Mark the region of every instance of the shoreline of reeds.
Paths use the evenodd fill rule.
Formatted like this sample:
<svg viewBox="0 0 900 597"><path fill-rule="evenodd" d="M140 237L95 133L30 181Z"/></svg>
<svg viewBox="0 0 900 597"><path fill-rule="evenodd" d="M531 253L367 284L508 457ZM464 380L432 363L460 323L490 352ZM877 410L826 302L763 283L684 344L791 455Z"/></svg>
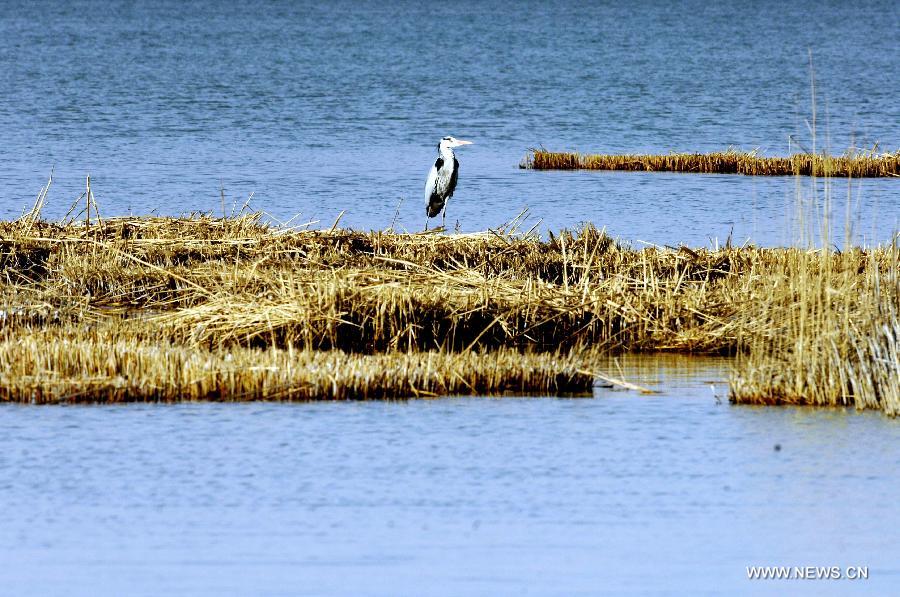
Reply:
<svg viewBox="0 0 900 597"><path fill-rule="evenodd" d="M438 352L354 354L335 350L324 351L271 348L253 349L237 346L222 350L179 345L133 344L127 341L108 342L96 339L45 339L31 336L19 341L0 341L0 369L16 383L0 383L0 401L37 404L279 400L286 401L402 399L463 395L589 395L595 378L577 354L524 354L506 349L485 352L446 353Z"/></svg>
<svg viewBox="0 0 900 597"><path fill-rule="evenodd" d="M788 157L766 157L753 152L730 150L708 153L673 153L662 155L625 154L621 155L595 154L585 154L574 152L555 152L533 148L519 166L524 169L545 170L591 170L731 174L758 176L816 176L861 178L866 177L900 177L900 151L878 154L871 151L849 153L837 156L817 154L795 154Z"/></svg>
<svg viewBox="0 0 900 597"><path fill-rule="evenodd" d="M730 381L731 400L737 403L771 405L853 406L859 409L878 409L891 416L900 415L900 264L900 249L895 238L886 267L873 270L871 277L862 281L859 276L861 265L851 250L843 253L827 250L794 254L796 275L786 280L772 299L759 307L760 316L772 322L771 330L752 339L740 354ZM867 298L859 301L858 292Z"/></svg>
<svg viewBox="0 0 900 597"><path fill-rule="evenodd" d="M715 248L630 248L590 225L543 239L534 234L503 231L450 235L277 228L266 224L258 213L222 219L201 214L183 218L124 217L84 222L47 223L31 215L0 225L0 400L37 403L199 400L291 400L395 398L452 394L532 394L585 393L603 372L595 367L599 355L617 351L667 351L740 355L731 388L733 402L853 405L896 414L900 408L896 387L897 333L862 348L868 330L880 330L900 313L897 244L843 251L723 246ZM818 375L841 380L825 387ZM828 356L833 345L843 362ZM818 353L803 352L818 341Z"/></svg>

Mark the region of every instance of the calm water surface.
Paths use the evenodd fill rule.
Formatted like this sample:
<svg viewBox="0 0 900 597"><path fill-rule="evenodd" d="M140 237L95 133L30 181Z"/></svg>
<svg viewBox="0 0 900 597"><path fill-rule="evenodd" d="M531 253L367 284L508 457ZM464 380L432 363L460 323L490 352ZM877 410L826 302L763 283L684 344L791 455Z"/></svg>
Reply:
<svg viewBox="0 0 900 597"><path fill-rule="evenodd" d="M815 205L823 195L806 180L799 192L793 179L608 173L535 173L516 169L527 147L614 152L710 151L732 146L777 155L801 148L812 149L809 51L813 56L818 93L817 147L840 153L850 147L900 148L900 5L893 1L758 3L671 2L643 7L603 2L480 2L424 3L402 2L149 2L82 0L37 3L1 0L0 15L0 218L18 216L55 167L56 180L44 215L61 217L84 187L84 175L90 172L103 214L221 212L219 188L224 185L228 211L254 193L252 205L282 219L331 221L345 209L343 224L366 229L388 227L399 207L396 227L417 230L423 226L422 186L439 138L448 133L477 143L461 153L461 186L447 213L465 231L503 224L526 206L553 230L588 220L626 240L701 245L729 236L762 244L790 244L799 238L794 212L797 199ZM831 219L841 239L848 199L856 242L885 241L900 225L900 182L885 179L835 183Z"/></svg>
<svg viewBox="0 0 900 597"><path fill-rule="evenodd" d="M298 594L451 595L680 593L889 594L900 582L896 471L900 461L900 427L880 414L827 410L737 407L716 403L715 394L725 394L726 361L652 356L610 364L609 371L663 391L653 396L597 388L592 399L443 399L402 403L202 404L107 407L0 407L0 501L5 505L0 534L0 583L6 595ZM869 581L747 581L746 565L868 565Z"/></svg>

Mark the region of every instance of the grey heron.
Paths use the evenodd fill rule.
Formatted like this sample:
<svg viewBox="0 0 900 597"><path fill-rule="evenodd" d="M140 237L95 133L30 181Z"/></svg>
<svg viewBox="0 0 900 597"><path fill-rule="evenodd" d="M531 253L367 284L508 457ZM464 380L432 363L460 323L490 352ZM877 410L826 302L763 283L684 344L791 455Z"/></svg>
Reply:
<svg viewBox="0 0 900 597"><path fill-rule="evenodd" d="M444 226L446 211L446 203L453 194L457 184L459 168L459 163L454 154L453 148L471 144L473 142L456 139L450 135L442 138L438 146L439 155L430 170L425 185L426 213L427 215L425 229L428 230L428 218L436 217L438 213L442 214L441 226Z"/></svg>

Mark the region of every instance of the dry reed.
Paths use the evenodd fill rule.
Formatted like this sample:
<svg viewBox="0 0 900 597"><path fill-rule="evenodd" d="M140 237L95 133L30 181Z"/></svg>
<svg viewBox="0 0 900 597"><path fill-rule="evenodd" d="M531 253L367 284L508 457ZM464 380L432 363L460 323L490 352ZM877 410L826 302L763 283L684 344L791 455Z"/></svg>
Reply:
<svg viewBox="0 0 900 597"><path fill-rule="evenodd" d="M743 152L732 150L704 154L696 153L674 153L666 155L597 155L539 150L535 149L522 161L521 168L541 170L609 170L665 172L739 174L758 176L785 176L792 175L844 177L900 177L900 152L877 154L873 152L856 152L838 156L803 154L796 154L789 157L763 157L754 152Z"/></svg>
<svg viewBox="0 0 900 597"><path fill-rule="evenodd" d="M785 278L758 307L761 317L772 322L771 330L755 337L738 360L731 382L732 402L756 404L796 404L879 409L892 416L900 415L900 276L898 270L898 249L896 245L884 250L892 255L886 262L890 267L866 267L863 262L873 256L862 256L856 251L839 254L824 250L817 253L798 253L794 255L796 276Z"/></svg>
<svg viewBox="0 0 900 597"><path fill-rule="evenodd" d="M291 345L304 349L339 349L351 352L484 349L514 347L542 350L590 345L598 349L672 349L719 352L734 351L740 326L735 317L751 289L743 273L768 255L761 249L673 250L650 248L639 251L620 246L602 232L588 226L577 234L565 232L545 243L536 237L489 233L449 236L354 232L341 230L284 232L263 226L253 216L226 221L200 217L193 219L108 219L103 232L96 228L41 224L24 234L20 223L0 224L0 263L8 281L0 287L0 308L15 322L53 325L55 321L128 328L135 334L162 333L177 342L212 348L240 345L260 348ZM1 334L16 333L16 326L5 325Z"/></svg>
<svg viewBox="0 0 900 597"><path fill-rule="evenodd" d="M350 354L339 351L298 351L273 348L262 350L233 347L226 351L210 351L193 347L85 339L46 338L33 333L25 338L0 342L0 366L4 381L0 385L0 400L35 403L122 402L209 400L233 401L262 400L347 400L417 398L459 394L491 395L507 393L552 395L590 392L594 379L585 362L573 355L545 354L523 354L505 349L488 353L393 353L368 355Z"/></svg>
<svg viewBox="0 0 900 597"><path fill-rule="evenodd" d="M395 397L429 393L585 390L587 377L574 371L590 367L592 355L608 350L668 350L728 353L760 349L779 333L799 334L778 318L794 280L812 280L827 271L830 289L839 278L846 312L861 318L879 308L884 298L869 291L897 269L897 251L891 247L822 254L796 249L724 248L627 248L591 226L542 240L534 235L493 232L453 235L272 228L255 215L224 219L199 215L185 218L109 218L95 226L47 223L33 216L0 225L0 394L9 400L147 400L202 399ZM897 351L889 342L876 350Z"/></svg>

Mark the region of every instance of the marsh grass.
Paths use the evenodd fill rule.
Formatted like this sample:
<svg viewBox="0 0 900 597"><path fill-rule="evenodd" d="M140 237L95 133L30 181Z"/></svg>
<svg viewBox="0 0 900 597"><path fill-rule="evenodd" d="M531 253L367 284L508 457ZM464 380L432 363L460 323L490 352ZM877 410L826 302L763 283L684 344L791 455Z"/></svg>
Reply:
<svg viewBox="0 0 900 597"><path fill-rule="evenodd" d="M76 339L30 335L22 339L0 341L0 367L7 382L0 384L0 400L35 403L126 402L289 400L349 400L421 398L459 394L492 395L511 393L518 395L589 394L595 377L577 355L544 354L522 354L509 350L456 353L426 352L420 353L350 354L339 351L301 351L273 348L261 350L238 347L211 351L196 347L124 340L108 342L102 338Z"/></svg>
<svg viewBox="0 0 900 597"><path fill-rule="evenodd" d="M756 335L739 355L731 380L731 400L736 403L835 406L854 406L861 409L879 409L892 416L900 415L900 276L898 272L898 245L894 244L882 250L885 260L881 268L865 262L874 258L875 252L866 254L856 250L842 253L827 248L793 254L790 269L796 273L773 287L770 296L756 307L762 318L771 322L766 333Z"/></svg>
<svg viewBox="0 0 900 597"><path fill-rule="evenodd" d="M817 337L821 316L784 321L797 296L838 296L847 321L869 322L887 299L873 290L886 280L896 280L896 248L854 249L842 253L726 246L709 249L680 247L629 248L590 226L548 237L495 231L457 235L294 229L271 227L257 213L222 219L200 214L181 218L108 218L89 227L82 222L50 223L31 217L0 223L0 394L6 400L37 402L205 399L331 399L422 396L447 393L550 393L588 390L592 379L605 375L594 357L616 350L660 350L729 354L773 349L772 340ZM750 372L736 386L735 400L774 389ZM897 354L894 335L859 359L868 364L868 354ZM759 398L771 403L795 398ZM861 341L868 328L858 325Z"/></svg>
<svg viewBox="0 0 900 597"><path fill-rule="evenodd" d="M900 152L878 154L870 151L860 151L838 156L811 154L795 154L788 157L763 157L754 152L743 152L732 150L702 154L698 153L673 153L665 155L596 155L565 152L552 152L536 148L522 161L521 168L540 170L607 170L697 173L742 174L756 176L787 176L791 175L845 177L900 177Z"/></svg>
<svg viewBox="0 0 900 597"><path fill-rule="evenodd" d="M44 224L23 234L20 223L0 224L0 264L7 276L0 298L15 317L50 323L48 312L67 322L90 321L99 326L146 326L178 341L211 348L235 345L263 348L290 344L306 350L338 349L350 352L487 349L513 347L542 350L590 345L600 349L664 347L708 351L731 350L736 330L709 321L712 314L728 313L725 304L754 250L634 250L619 245L601 231L588 227L576 233L564 232L550 240L489 232L449 236L429 234L361 233L337 229L324 231L283 231L263 225L255 215L226 221L203 216L192 219L108 219L104 229Z"/></svg>

